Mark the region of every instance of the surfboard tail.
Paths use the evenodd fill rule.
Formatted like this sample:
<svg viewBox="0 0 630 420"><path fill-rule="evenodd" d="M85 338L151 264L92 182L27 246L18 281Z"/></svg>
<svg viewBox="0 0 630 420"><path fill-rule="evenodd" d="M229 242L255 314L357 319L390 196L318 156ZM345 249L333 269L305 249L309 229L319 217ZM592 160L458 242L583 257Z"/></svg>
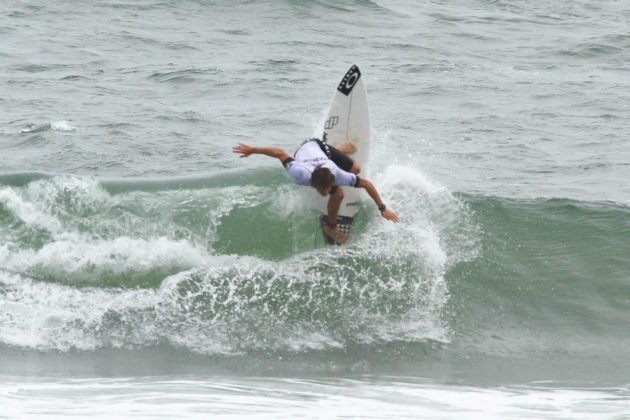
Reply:
<svg viewBox="0 0 630 420"><path fill-rule="evenodd" d="M347 237L349 237L353 221L353 217L343 216L337 216L337 226L341 233ZM333 245L337 244L334 238L329 235L325 232L324 227L327 221L327 216L323 214L320 217L320 226L325 241L327 245Z"/></svg>

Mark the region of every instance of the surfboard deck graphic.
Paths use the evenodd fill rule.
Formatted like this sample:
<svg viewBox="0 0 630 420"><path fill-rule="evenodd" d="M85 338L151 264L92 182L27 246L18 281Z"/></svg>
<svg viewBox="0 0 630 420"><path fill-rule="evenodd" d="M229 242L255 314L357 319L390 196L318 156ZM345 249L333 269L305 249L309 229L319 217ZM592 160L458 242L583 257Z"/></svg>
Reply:
<svg viewBox="0 0 630 420"><path fill-rule="evenodd" d="M367 93L360 69L354 64L346 73L337 87L332 99L324 125L322 138L332 146L338 146L347 142L353 142L357 147L357 151L348 155L362 167L360 176L365 176L367 171L370 143L370 131ZM360 189L348 187L342 187L344 194L344 198L338 213L338 227L344 234L349 235L353 220L359 208L361 193ZM328 198L321 199L318 209L322 215L327 214L327 206ZM325 234L322 230L325 239L328 244L335 244L334 239Z"/></svg>

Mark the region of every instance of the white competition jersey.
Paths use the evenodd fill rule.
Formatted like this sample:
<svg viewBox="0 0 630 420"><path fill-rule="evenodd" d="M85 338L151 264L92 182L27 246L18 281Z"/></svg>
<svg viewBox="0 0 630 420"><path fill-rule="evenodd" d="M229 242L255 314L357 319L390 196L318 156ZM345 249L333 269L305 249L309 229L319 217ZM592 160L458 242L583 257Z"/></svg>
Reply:
<svg viewBox="0 0 630 420"><path fill-rule="evenodd" d="M294 182L300 185L310 186L312 173L318 167L324 167L329 169L335 178L334 185L349 186L355 186L358 177L353 173L347 172L338 167L322 150L317 141L306 141L296 152L293 160L286 163L285 167L289 175Z"/></svg>

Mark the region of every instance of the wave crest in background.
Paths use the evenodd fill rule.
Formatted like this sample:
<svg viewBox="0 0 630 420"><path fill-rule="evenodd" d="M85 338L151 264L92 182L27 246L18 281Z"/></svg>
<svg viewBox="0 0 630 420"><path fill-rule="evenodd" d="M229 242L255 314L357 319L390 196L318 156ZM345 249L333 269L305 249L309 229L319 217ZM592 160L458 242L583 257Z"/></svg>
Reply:
<svg viewBox="0 0 630 420"><path fill-rule="evenodd" d="M67 132L76 130L76 127L72 125L67 121L63 120L58 121L52 121L47 123L36 125L38 124L29 124L27 128L21 130L20 134L33 133L37 133L52 130L54 131Z"/></svg>

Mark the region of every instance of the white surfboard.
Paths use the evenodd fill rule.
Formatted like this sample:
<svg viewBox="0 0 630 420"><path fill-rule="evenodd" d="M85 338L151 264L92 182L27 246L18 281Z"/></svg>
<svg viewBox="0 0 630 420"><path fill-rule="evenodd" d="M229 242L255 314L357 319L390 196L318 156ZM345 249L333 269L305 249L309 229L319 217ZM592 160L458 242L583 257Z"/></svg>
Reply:
<svg viewBox="0 0 630 420"><path fill-rule="evenodd" d="M365 176L368 164L370 143L370 129L366 87L358 67L354 64L347 72L339 84L332 100L323 129L323 137L330 145L335 146L348 142L354 143L357 147L357 152L347 155L361 166L361 176ZM343 187L344 197L338 214L342 219L338 224L343 233L349 234L352 219L358 211L361 194L361 189L349 187ZM323 214L327 214L327 199L322 199L318 210Z"/></svg>

